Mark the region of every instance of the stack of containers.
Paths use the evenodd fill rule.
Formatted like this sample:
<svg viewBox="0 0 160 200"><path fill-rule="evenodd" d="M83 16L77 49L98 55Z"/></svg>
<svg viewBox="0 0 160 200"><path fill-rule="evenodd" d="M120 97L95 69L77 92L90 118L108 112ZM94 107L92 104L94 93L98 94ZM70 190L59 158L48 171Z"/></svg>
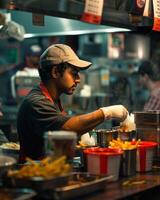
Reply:
<svg viewBox="0 0 160 200"><path fill-rule="evenodd" d="M135 137L133 142L131 138L127 137L129 144L132 145L131 148L111 147L107 148L106 146L108 141L105 136L103 139L103 144L104 148L93 148L84 150L84 153L86 160L87 171L92 174L109 175L113 176L112 180L117 181L119 176L132 176L136 174L136 172L147 172L152 170L152 166L156 148L160 142L160 136L157 130L154 136L151 131L150 135L148 130L146 135L145 133L146 127L153 128L156 123L156 127L160 126L159 119L160 117L157 117L149 123L148 120L151 116L146 118L139 113L134 116L130 114L125 121L123 125L130 126L130 128L127 134L129 134L134 131L136 133L138 129L138 135L134 134ZM109 133L103 131L103 136ZM143 120L144 128L140 125ZM136 137L140 139L137 144ZM141 117L144 119L140 122L139 119ZM106 143L104 143L104 138L106 139ZM98 137L99 132L96 132ZM121 138L124 143L126 142ZM141 130L143 130L141 134L140 133ZM160 113L156 113L156 116L158 114ZM155 129L160 131L160 129Z"/></svg>

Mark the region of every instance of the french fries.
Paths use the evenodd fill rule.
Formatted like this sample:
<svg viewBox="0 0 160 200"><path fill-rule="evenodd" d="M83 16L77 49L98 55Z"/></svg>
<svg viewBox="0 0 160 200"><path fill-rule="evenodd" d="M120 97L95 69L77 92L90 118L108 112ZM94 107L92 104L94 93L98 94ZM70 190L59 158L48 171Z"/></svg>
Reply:
<svg viewBox="0 0 160 200"><path fill-rule="evenodd" d="M88 146L86 145L81 141L79 141L79 145L82 147Z"/></svg>
<svg viewBox="0 0 160 200"><path fill-rule="evenodd" d="M126 187L130 186L134 186L144 184L146 184L148 182L144 179L132 179L130 180L124 181L122 184L122 186Z"/></svg>
<svg viewBox="0 0 160 200"><path fill-rule="evenodd" d="M61 156L61 157L55 160L52 160L52 157L47 157L42 160L38 163L33 160L29 158L27 158L27 160L29 164L25 166L24 166L19 170L9 170L8 175L8 176L12 177L23 178L40 177L46 178L46 179L55 177L63 175L71 171L71 166L66 161L66 156Z"/></svg>
<svg viewBox="0 0 160 200"><path fill-rule="evenodd" d="M118 140L113 140L109 142L109 147L115 148L119 148L123 150L131 150L137 148L137 147L141 140L140 139L136 141L132 142L133 141L123 141L119 138L116 139Z"/></svg>

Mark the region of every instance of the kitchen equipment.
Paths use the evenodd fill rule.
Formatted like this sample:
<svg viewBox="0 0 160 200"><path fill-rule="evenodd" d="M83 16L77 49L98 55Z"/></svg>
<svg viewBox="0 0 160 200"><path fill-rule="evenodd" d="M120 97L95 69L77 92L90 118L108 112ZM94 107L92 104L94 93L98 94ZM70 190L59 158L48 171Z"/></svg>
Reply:
<svg viewBox="0 0 160 200"><path fill-rule="evenodd" d="M111 176L107 176L103 177L87 173L81 173L76 172L78 173L73 173L70 178L69 184L63 187L57 187L53 193L54 199L64 200L65 199L77 199L78 197L92 193L93 191L95 192L104 190L106 188L107 182L108 181L112 178Z"/></svg>
<svg viewBox="0 0 160 200"><path fill-rule="evenodd" d="M145 125L148 128L152 128L159 127L160 125L160 111L158 110L154 110L156 111L138 111L134 112L135 121L136 125L136 127L140 128L144 128Z"/></svg>
<svg viewBox="0 0 160 200"><path fill-rule="evenodd" d="M132 130L134 131L119 131L118 133L118 137L123 141L130 141L138 139L137 138L137 134L136 130Z"/></svg>
<svg viewBox="0 0 160 200"><path fill-rule="evenodd" d="M2 143L0 146L0 150L2 153L4 155L13 157L18 161L19 158L20 146L18 143L10 142L4 142L6 143Z"/></svg>
<svg viewBox="0 0 160 200"><path fill-rule="evenodd" d="M111 174L112 178L111 180L114 181L118 180L119 176L120 162L121 156L123 153L123 151L119 149L111 148L91 148L93 149L88 149L84 150L84 152L86 155L86 159L87 171L92 174L102 175L106 176L106 175L110 176Z"/></svg>
<svg viewBox="0 0 160 200"><path fill-rule="evenodd" d="M136 174L136 157L137 149L135 148L136 149L132 149L124 150L123 154L121 155L120 170L120 176L124 177L133 176Z"/></svg>
<svg viewBox="0 0 160 200"><path fill-rule="evenodd" d="M12 157L3 155L0 155L0 178L4 176L6 174L8 170L14 167L16 163L16 159Z"/></svg>
<svg viewBox="0 0 160 200"><path fill-rule="evenodd" d="M84 10L85 5L85 1L76 1L70 0L66 1L62 0L49 0L43 1L37 0L26 2L22 0L7 2L9 1L2 0L0 6L4 9L8 9L8 6L11 6L12 12L14 8L15 9L19 11L21 10L24 11L31 11L36 10L39 14L56 16L65 18L76 19L80 19ZM102 24L110 24L111 26L112 27L106 26L107 28L106 29L110 28L109 30L114 32L116 28L112 26L129 28L133 30L134 30L135 27L139 25L141 27L148 25L152 26L152 17L148 18L142 19L137 16L136 20L137 21L133 21L132 16L131 13L132 7L128 0L123 1L119 0L120 1L114 0L110 0L106 2L104 0L103 11ZM70 26L73 30L83 30L83 27L76 27L66 22L66 23L59 22L59 23L53 26L51 23L51 27L47 26L48 28L52 30L53 31L47 34L50 35L56 35L57 31L56 31L50 28L55 26L55 29L62 26L61 31L61 35L63 34L64 35L65 30L70 30ZM99 27L96 28L99 30L93 30L95 29L90 30L90 33L94 33L95 31L100 32ZM25 20L20 23L20 24L24 24L25 21L26 20L22 19L26 17L21 17L21 20ZM42 29L41 33L39 32L38 36L42 36L43 31ZM68 26L66 27L61 25L65 24L64 25L68 24ZM27 27L28 28L32 29L29 24ZM33 34L33 30L32 32L26 32L31 34ZM71 35L76 34L74 31ZM13 15L11 18L14 20ZM28 20L31 17L27 17ZM41 30L40 28L37 30ZM97 1L96 4L97 6ZM133 24L132 21L134 22Z"/></svg>
<svg viewBox="0 0 160 200"><path fill-rule="evenodd" d="M30 189L19 189L5 188L1 188L0 191L0 196L1 200L31 200L32 198L36 196L36 192Z"/></svg>
<svg viewBox="0 0 160 200"><path fill-rule="evenodd" d="M0 146L0 149L3 155L10 156L16 159L17 162L19 158L19 153L20 151L16 149L9 149L1 148Z"/></svg>
<svg viewBox="0 0 160 200"><path fill-rule="evenodd" d="M137 160L136 158L137 163L136 167L136 171L141 172L145 172L150 171L152 170L153 158L155 149L158 144L159 143L148 141L143 141L139 143L137 149Z"/></svg>
<svg viewBox="0 0 160 200"><path fill-rule="evenodd" d="M97 135L97 145L100 147L106 147L110 144L109 143L112 139L116 139L118 136L118 128L116 127L114 128L110 129L112 130L103 129L95 130L95 132Z"/></svg>
<svg viewBox="0 0 160 200"><path fill-rule="evenodd" d="M8 187L15 188L28 188L32 189L36 191L45 191L51 189L55 189L53 188L63 186L68 183L69 178L69 174L65 175L63 175L61 176L48 179L46 179L42 177L34 177L22 178L5 176L3 180L3 185Z"/></svg>
<svg viewBox="0 0 160 200"><path fill-rule="evenodd" d="M139 138L142 140L146 141L150 141L157 142L158 143L157 150L154 154L154 158L153 158L155 163L159 163L160 161L160 111L156 110L158 111L152 111L134 112L136 126L137 134L137 138Z"/></svg>

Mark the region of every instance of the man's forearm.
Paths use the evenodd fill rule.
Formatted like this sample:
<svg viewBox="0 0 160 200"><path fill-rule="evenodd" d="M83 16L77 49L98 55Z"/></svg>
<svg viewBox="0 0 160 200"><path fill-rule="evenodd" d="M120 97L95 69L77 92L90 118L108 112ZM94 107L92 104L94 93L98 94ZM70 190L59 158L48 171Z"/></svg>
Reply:
<svg viewBox="0 0 160 200"><path fill-rule="evenodd" d="M75 116L71 117L63 126L62 128L65 130L74 131L80 134L86 133L87 132L91 130L104 121L104 116L103 112L99 109L100 110L97 110L93 112L86 114Z"/></svg>

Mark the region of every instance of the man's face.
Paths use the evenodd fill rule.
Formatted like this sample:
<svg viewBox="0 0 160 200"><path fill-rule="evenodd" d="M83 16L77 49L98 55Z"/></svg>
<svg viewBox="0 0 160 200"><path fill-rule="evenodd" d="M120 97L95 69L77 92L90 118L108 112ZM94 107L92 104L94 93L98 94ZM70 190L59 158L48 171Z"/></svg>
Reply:
<svg viewBox="0 0 160 200"><path fill-rule="evenodd" d="M80 81L79 70L73 67L71 67L67 68L64 72L63 75L59 77L58 84L59 90L63 93L70 95L73 94L73 93L77 86Z"/></svg>
<svg viewBox="0 0 160 200"><path fill-rule="evenodd" d="M37 68L39 64L39 56L34 55L30 56L32 55L28 56L26 60L27 60L27 67L32 68Z"/></svg>
<svg viewBox="0 0 160 200"><path fill-rule="evenodd" d="M137 0L137 4L139 8L143 8L145 4L145 0Z"/></svg>

